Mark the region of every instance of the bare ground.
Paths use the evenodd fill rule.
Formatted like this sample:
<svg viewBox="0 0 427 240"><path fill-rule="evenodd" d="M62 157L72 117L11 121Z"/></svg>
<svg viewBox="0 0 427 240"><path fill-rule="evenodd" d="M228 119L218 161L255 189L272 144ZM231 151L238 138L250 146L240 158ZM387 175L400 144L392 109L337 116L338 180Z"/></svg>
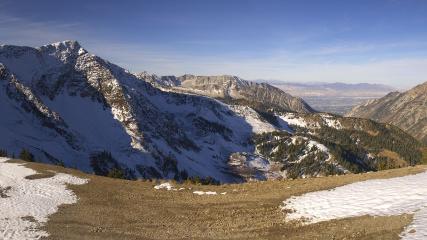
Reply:
<svg viewBox="0 0 427 240"><path fill-rule="evenodd" d="M284 221L284 214L279 208L283 201L291 196L313 191L323 190L358 181L377 178L388 178L418 173L425 170L424 166L412 167L373 173L294 180L259 182L214 186L179 185L187 190L179 191L153 190L154 182L120 180L89 175L73 170L34 163L29 163L28 166L49 176L48 169L72 174L90 179L89 184L69 187L79 196L78 204L62 206L58 212L50 217L46 230L51 234L50 239L215 239L399 239L398 235L413 217L408 215L385 217L374 217L368 216L331 221L304 226L297 223L288 223ZM195 190L227 192L227 195L199 196L191 192Z"/></svg>

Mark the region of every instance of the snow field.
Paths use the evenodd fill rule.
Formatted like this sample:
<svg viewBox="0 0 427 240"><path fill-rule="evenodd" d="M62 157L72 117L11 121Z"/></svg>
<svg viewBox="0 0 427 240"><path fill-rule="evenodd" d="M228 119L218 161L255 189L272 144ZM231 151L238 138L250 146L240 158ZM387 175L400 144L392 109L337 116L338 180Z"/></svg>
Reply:
<svg viewBox="0 0 427 240"><path fill-rule="evenodd" d="M283 202L282 210L287 210L286 220L304 220L305 224L317 223L323 221L368 215L375 216L385 216L407 214L414 214L414 221L405 230L401 235L403 239L413 240L423 239L427 239L427 188L424 186L427 181L427 172L409 176L388 179L371 180L350 184L330 190L307 193L301 196L292 197Z"/></svg>
<svg viewBox="0 0 427 240"><path fill-rule="evenodd" d="M7 189L4 193L5 197L0 197L0 239L8 240L37 239L50 235L45 231L38 229L45 225L48 220L48 216L58 211L58 207L63 204L72 204L77 202L77 196L70 190L68 190L66 184L80 185L85 184L89 181L66 174L58 173L53 177L30 180L24 177L36 174L37 172L22 165L17 163L7 163L8 158L0 158L0 189Z"/></svg>
<svg viewBox="0 0 427 240"><path fill-rule="evenodd" d="M180 189L174 188L174 187L171 183L167 182L165 183L164 183L154 186L154 189L159 190L164 189L168 191L172 190L177 191L185 190L185 188L178 188ZM193 194L200 195L218 195L218 193L213 191L193 191ZM227 194L226 192L222 192L221 195L223 195ZM187 188L190 190L191 190L191 188Z"/></svg>

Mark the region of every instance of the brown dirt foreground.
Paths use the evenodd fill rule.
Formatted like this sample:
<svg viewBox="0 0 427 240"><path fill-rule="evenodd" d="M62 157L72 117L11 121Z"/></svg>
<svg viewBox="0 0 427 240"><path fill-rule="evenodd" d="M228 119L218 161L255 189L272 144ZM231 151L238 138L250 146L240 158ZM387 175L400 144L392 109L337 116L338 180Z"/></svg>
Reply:
<svg viewBox="0 0 427 240"><path fill-rule="evenodd" d="M155 190L153 182L127 181L88 175L74 170L34 163L26 165L45 174L47 169L63 172L90 179L89 184L69 187L80 197L77 204L61 206L58 212L50 216L46 229L51 235L49 239L188 239L329 239L399 239L398 235L413 217L409 215L386 217L375 217L367 216L326 222L303 226L285 222L283 213L279 208L283 201L291 196L313 191L323 190L350 183L370 179L395 177L418 173L425 170L425 166L412 167L373 173L294 180L259 182L214 186L179 185L187 190L177 191ZM227 195L201 196L193 194L193 190L227 192Z"/></svg>

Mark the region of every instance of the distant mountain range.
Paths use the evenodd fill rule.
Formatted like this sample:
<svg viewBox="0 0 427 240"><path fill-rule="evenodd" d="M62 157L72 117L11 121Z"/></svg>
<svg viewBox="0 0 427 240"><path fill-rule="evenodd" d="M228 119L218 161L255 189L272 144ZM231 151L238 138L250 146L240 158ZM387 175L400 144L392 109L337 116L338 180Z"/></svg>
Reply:
<svg viewBox="0 0 427 240"><path fill-rule="evenodd" d="M427 144L427 81L403 93L396 92L392 92L382 98L376 100L372 100L353 108L346 116L369 118L381 122L393 124L401 128L417 138Z"/></svg>
<svg viewBox="0 0 427 240"><path fill-rule="evenodd" d="M0 153L18 156L22 149L28 150L37 161L77 168L100 175L133 179L137 178L196 179L205 182L239 182L251 179L284 178L294 178L379 170L416 164L421 161L420 143L412 137L395 127L364 119L346 118L324 113L317 113L304 101L268 84L257 84L232 76L205 76L159 77L145 73L133 74L120 67L91 54L74 41L65 41L36 48L7 45L0 45Z"/></svg>
<svg viewBox="0 0 427 240"><path fill-rule="evenodd" d="M349 111L355 106L369 100L382 97L395 89L389 86L379 84L359 83L355 84L339 83L332 83L318 82L306 83L286 82L275 80L269 81L261 80L257 80L257 82L265 82L270 84L295 96L299 96L313 108L317 111L326 112L343 115Z"/></svg>
<svg viewBox="0 0 427 240"><path fill-rule="evenodd" d="M275 80L271 81L263 80L257 80L257 82L265 82L277 87L295 96L306 97L350 97L381 97L392 91L396 90L395 88L385 85L380 84L360 83L353 84L341 83L315 83L317 82L310 83L306 83L284 82Z"/></svg>

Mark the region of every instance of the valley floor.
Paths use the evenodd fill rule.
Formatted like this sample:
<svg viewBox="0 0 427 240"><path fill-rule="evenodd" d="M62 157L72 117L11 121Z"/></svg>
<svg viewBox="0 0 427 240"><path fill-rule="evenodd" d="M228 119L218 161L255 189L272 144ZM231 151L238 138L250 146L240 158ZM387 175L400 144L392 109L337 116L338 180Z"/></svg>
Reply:
<svg viewBox="0 0 427 240"><path fill-rule="evenodd" d="M421 166L364 174L356 174L308 179L256 182L215 186L181 185L174 184L177 190L155 189L156 183L145 181L127 181L89 175L74 170L34 163L28 163L25 165L39 172L36 179L51 178L55 175L52 171L70 174L90 181L83 185L67 185L79 198L76 204L59 206L59 211L50 216L47 225L42 229L50 234L49 239L399 239L399 234L412 222L413 216L406 214L391 216L362 216L321 222L305 225L298 222L287 222L281 208L284 200L310 192L324 190L368 179L383 179L419 173L425 171L425 166ZM194 191L217 192L217 195L197 195Z"/></svg>

